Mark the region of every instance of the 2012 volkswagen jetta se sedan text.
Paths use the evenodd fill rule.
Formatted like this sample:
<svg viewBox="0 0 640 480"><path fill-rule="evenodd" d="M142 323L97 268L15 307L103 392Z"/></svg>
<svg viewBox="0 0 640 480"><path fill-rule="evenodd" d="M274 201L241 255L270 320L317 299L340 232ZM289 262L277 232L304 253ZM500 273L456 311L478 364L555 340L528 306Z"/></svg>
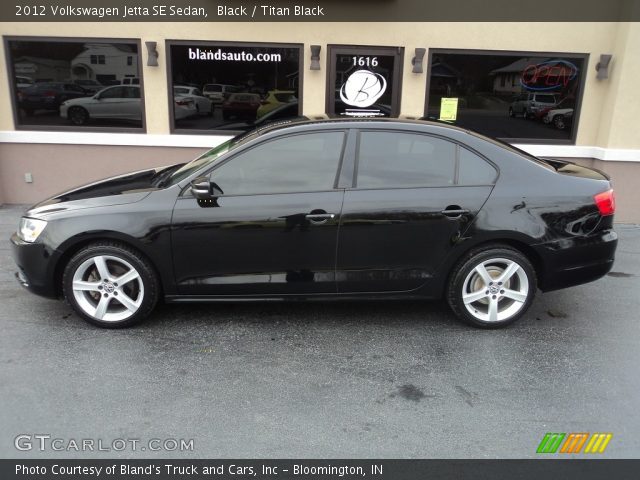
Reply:
<svg viewBox="0 0 640 480"><path fill-rule="evenodd" d="M20 282L34 293L54 298L63 296L81 317L100 327L129 327L148 315L160 299L170 302L218 301L268 299L445 298L457 316L474 326L490 328L507 325L524 315L538 289L548 291L592 281L606 274L612 266L618 237L613 229L614 198L608 178L600 172L570 163L537 159L507 145L453 126L419 121L355 119L297 122L269 127L229 140L189 163L141 171L104 180L57 195L27 210L11 240Z"/></svg>

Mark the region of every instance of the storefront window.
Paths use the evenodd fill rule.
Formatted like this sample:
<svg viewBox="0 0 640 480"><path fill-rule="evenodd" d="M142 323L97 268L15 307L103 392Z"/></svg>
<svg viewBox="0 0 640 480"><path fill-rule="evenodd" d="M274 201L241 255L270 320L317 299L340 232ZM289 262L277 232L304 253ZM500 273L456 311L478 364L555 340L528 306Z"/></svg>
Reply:
<svg viewBox="0 0 640 480"><path fill-rule="evenodd" d="M447 120L458 125L492 137L518 141L574 141L584 80L586 55L546 54L504 54L496 52L457 52L436 50L430 52L430 71L428 88L426 116L431 119Z"/></svg>
<svg viewBox="0 0 640 480"><path fill-rule="evenodd" d="M402 50L394 47L363 47L329 46L329 62L327 101L327 112L330 116L339 117L390 117L397 116L399 112L399 105L401 80Z"/></svg>
<svg viewBox="0 0 640 480"><path fill-rule="evenodd" d="M102 40L79 40L53 39L39 40L13 38L6 41L9 65L11 70L16 128L59 129L86 129L106 127L122 129L142 129L144 112L139 82L140 72L138 44L131 42L117 42ZM127 88L119 87L127 84Z"/></svg>
<svg viewBox="0 0 640 480"><path fill-rule="evenodd" d="M168 42L171 78L170 99L173 129L178 131L186 130L190 133L211 133L217 131L224 133L247 131L275 122L299 117L301 110L301 82L302 50L300 45L235 44L200 42Z"/></svg>

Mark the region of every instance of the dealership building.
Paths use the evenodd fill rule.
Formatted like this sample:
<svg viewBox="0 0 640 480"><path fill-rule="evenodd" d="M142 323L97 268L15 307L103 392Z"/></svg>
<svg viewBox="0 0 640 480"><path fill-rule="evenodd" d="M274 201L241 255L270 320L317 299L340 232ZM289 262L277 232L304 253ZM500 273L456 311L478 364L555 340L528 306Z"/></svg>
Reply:
<svg viewBox="0 0 640 480"><path fill-rule="evenodd" d="M457 22L313 23L239 22L44 22L0 23L2 37L0 91L0 203L31 203L78 184L138 169L189 161L208 149L240 133L294 116L310 118L376 116L443 119L507 142L535 155L567 159L599 169L611 176L618 202L617 221L640 223L640 87L640 23L634 22Z"/></svg>

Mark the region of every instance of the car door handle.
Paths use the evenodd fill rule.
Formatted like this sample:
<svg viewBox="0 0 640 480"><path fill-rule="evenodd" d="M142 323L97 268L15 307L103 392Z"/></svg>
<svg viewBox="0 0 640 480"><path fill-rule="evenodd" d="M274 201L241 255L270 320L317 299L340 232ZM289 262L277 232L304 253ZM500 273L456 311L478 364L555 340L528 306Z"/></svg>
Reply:
<svg viewBox="0 0 640 480"><path fill-rule="evenodd" d="M324 221L335 218L335 214L329 213L319 213L315 214L309 214L305 215L305 218L311 221L316 221L316 222L324 220Z"/></svg>
<svg viewBox="0 0 640 480"><path fill-rule="evenodd" d="M464 209L457 205L450 205L445 208L445 209L441 211L442 214L448 217L453 218L458 217L464 214L468 214L469 210L468 209Z"/></svg>

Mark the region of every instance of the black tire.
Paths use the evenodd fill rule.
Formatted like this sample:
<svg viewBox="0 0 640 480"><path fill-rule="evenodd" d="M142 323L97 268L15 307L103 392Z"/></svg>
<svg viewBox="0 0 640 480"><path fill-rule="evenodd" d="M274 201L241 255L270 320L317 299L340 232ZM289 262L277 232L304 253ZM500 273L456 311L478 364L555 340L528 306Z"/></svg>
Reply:
<svg viewBox="0 0 640 480"><path fill-rule="evenodd" d="M68 117L71 122L76 125L83 125L89 122L89 114L85 108L75 106L77 107L71 107L68 112Z"/></svg>
<svg viewBox="0 0 640 480"><path fill-rule="evenodd" d="M446 298L453 312L463 321L475 327L490 329L501 328L513 323L523 316L533 301L537 288L536 272L528 258L519 251L509 246L495 244L477 248L467 253L452 270L447 287ZM493 281L488 284L482 280L478 269L482 265ZM504 283L497 284L501 275L511 268L515 269ZM495 315L492 319L492 304L495 304ZM468 295L468 305L463 298L464 294ZM474 294L483 296L473 301ZM520 268L510 267L510 263L516 264Z"/></svg>
<svg viewBox="0 0 640 480"><path fill-rule="evenodd" d="M160 288L157 276L149 261L135 250L121 243L108 241L100 241L84 247L71 258L65 267L62 280L64 297L77 314L88 322L99 327L112 329L129 327L140 322L152 312L158 300ZM92 263L98 257L104 258L110 276L109 281L103 283L100 278L97 263ZM99 290L83 291L74 288L74 282L79 280L87 284L100 284ZM125 270L125 263L132 267L139 276L118 286L117 280L126 274L130 274L132 270ZM94 307L97 314L99 304L103 302L103 296L106 303L103 318L98 318L87 311L90 306ZM137 302L137 309L133 312L118 300L118 291L121 299ZM89 273L89 277L80 277L83 269ZM123 268L119 276L118 267ZM93 269L84 265L93 265ZM127 314L126 318L117 318Z"/></svg>
<svg viewBox="0 0 640 480"><path fill-rule="evenodd" d="M564 130L566 128L566 124L565 120L564 115L558 115L554 116L552 121L555 127L560 130Z"/></svg>

